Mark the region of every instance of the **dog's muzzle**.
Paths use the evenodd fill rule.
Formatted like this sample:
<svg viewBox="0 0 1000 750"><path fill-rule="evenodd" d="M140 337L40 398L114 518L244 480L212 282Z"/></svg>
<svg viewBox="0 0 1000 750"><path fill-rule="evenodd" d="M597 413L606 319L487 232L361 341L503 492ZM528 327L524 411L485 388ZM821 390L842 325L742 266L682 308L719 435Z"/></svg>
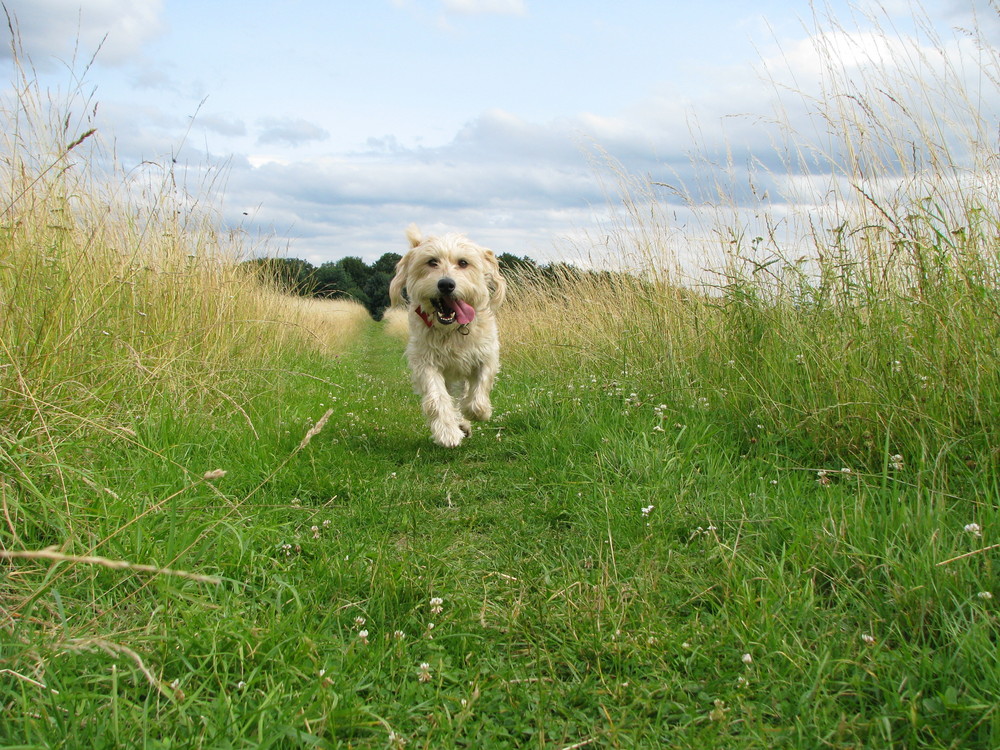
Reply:
<svg viewBox="0 0 1000 750"><path fill-rule="evenodd" d="M450 325L457 322L461 325L466 325L472 322L476 314L475 309L466 302L453 296L456 285L455 281L447 276L438 281L437 287L440 294L430 300L434 310L434 314L438 322L444 325Z"/></svg>

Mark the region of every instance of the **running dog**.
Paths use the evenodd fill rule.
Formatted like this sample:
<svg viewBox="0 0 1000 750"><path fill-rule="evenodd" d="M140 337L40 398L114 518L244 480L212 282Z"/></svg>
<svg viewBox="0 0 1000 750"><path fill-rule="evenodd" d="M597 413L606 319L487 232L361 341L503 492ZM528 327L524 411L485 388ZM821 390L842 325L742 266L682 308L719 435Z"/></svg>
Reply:
<svg viewBox="0 0 1000 750"><path fill-rule="evenodd" d="M407 305L409 337L406 353L415 390L422 398L422 406L435 442L444 447L457 447L471 432L470 420L485 421L493 415L490 396L499 367L499 339L495 313L505 298L507 287L494 252L473 243L462 234L448 234L438 237L424 237L414 224L405 231L411 248L398 263L389 289L392 305Z"/></svg>

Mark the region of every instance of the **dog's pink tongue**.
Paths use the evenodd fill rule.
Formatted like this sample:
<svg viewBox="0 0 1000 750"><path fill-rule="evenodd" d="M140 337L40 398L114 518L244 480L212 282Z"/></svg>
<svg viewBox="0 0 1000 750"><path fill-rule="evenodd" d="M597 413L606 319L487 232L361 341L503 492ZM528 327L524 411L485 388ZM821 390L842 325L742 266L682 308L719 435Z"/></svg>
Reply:
<svg viewBox="0 0 1000 750"><path fill-rule="evenodd" d="M454 299L449 301L456 314L456 318L459 324L469 324L474 320L476 313L475 309L462 300Z"/></svg>

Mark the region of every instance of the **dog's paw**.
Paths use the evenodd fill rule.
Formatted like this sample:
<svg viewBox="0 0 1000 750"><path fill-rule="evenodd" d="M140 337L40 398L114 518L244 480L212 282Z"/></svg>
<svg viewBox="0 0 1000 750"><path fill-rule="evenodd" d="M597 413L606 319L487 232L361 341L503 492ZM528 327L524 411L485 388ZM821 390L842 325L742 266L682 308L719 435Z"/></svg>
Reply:
<svg viewBox="0 0 1000 750"><path fill-rule="evenodd" d="M472 428L471 424L467 421L462 420L459 424L459 427L465 437L469 437L472 432Z"/></svg>
<svg viewBox="0 0 1000 750"><path fill-rule="evenodd" d="M437 425L433 426L432 433L434 441L440 446L449 448L453 447L457 447L468 434L460 425L456 424L447 426Z"/></svg>
<svg viewBox="0 0 1000 750"><path fill-rule="evenodd" d="M492 407L489 401L482 401L480 400L465 404L463 408L463 414L470 419L477 421L487 421L491 418L493 411Z"/></svg>

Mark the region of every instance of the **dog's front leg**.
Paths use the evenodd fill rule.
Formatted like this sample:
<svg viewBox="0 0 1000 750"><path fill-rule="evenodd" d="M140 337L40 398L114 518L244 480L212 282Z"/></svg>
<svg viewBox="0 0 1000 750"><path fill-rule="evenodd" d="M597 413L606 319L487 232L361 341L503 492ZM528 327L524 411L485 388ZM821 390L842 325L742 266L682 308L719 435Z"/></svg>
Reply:
<svg viewBox="0 0 1000 750"><path fill-rule="evenodd" d="M467 433L462 427L460 414L456 408L453 397L449 392L444 377L439 371L431 369L419 369L414 371L414 383L417 391L422 394L422 408L431 430L434 441L444 447L457 447Z"/></svg>
<svg viewBox="0 0 1000 750"><path fill-rule="evenodd" d="M490 397L498 369L497 362L486 362L475 371L469 381L469 387L462 401L462 413L470 419L478 421L488 421L492 415L492 408Z"/></svg>

